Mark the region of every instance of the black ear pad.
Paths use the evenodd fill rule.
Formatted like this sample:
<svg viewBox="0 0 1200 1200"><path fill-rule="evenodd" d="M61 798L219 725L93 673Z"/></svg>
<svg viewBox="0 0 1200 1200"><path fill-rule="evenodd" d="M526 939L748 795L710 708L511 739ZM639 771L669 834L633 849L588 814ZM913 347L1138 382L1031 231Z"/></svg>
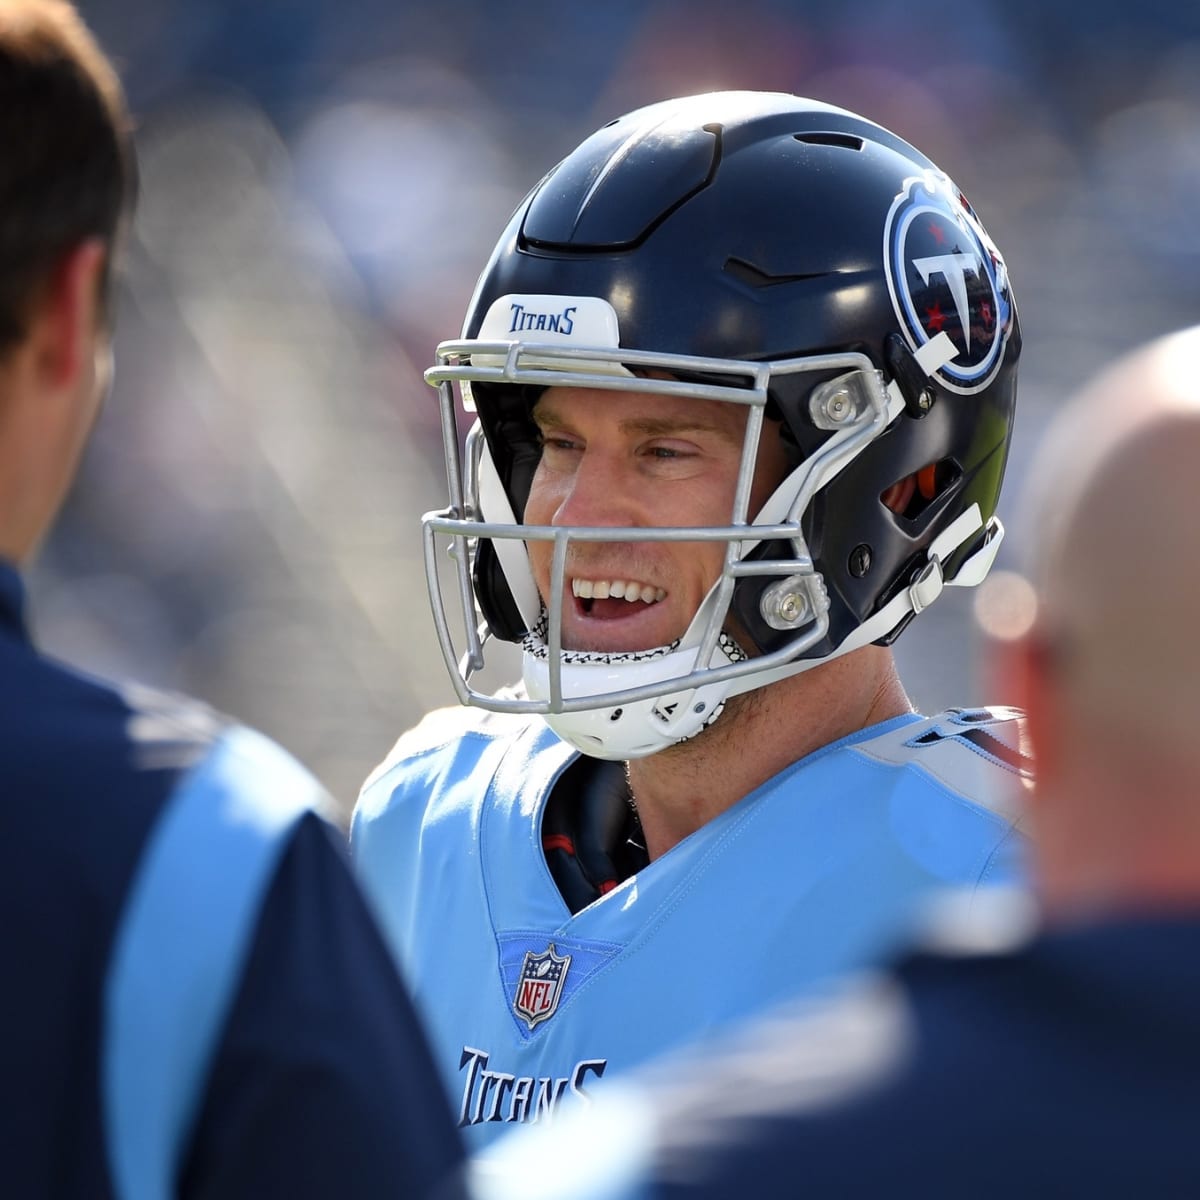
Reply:
<svg viewBox="0 0 1200 1200"><path fill-rule="evenodd" d="M475 396L488 449L507 496L515 520L520 522L541 455L538 429L529 414L544 388L525 385L475 385ZM528 627L518 608L493 542L489 539L479 539L472 580L478 605L492 635L504 641L521 643ZM497 514L484 512L479 515L485 520L497 520Z"/></svg>
<svg viewBox="0 0 1200 1200"><path fill-rule="evenodd" d="M492 634L501 640L518 643L522 641L527 629L505 577L493 541L484 538L478 543L473 572L473 587L480 610Z"/></svg>

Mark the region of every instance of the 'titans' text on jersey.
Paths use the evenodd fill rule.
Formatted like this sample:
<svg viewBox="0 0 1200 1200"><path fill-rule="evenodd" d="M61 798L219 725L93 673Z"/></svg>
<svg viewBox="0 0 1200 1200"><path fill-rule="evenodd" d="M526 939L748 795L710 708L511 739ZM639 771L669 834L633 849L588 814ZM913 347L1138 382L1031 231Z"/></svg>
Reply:
<svg viewBox="0 0 1200 1200"><path fill-rule="evenodd" d="M908 929L920 901L944 885L973 887L1012 882L1019 871L1022 839L1013 824L1022 765L1015 712L983 709L897 717L826 747L795 764L574 916L551 878L541 841L546 797L576 755L539 720L443 709L405 736L363 789L351 836L357 865L421 1008L454 1108L477 1148L513 1122L539 1121L613 1073L789 998L822 979L886 956Z"/></svg>

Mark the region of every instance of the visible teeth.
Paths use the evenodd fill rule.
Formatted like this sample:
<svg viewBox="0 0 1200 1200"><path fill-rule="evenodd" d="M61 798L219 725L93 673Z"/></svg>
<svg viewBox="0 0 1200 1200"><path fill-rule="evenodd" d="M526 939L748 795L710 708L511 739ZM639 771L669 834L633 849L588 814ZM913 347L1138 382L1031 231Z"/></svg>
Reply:
<svg viewBox="0 0 1200 1200"><path fill-rule="evenodd" d="M623 598L630 603L640 601L646 604L660 602L666 598L666 590L646 584L640 584L634 581L616 580L591 580L574 577L571 581L572 594L581 599Z"/></svg>

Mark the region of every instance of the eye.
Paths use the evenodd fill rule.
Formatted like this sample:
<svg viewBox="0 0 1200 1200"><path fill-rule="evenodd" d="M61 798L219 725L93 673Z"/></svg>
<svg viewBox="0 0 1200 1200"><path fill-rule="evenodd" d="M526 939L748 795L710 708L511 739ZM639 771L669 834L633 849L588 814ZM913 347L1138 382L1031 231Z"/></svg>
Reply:
<svg viewBox="0 0 1200 1200"><path fill-rule="evenodd" d="M539 435L538 441L539 449L544 452L551 451L567 451L581 448L578 439L562 432L550 431L542 431Z"/></svg>
<svg viewBox="0 0 1200 1200"><path fill-rule="evenodd" d="M686 459L696 456L698 452L697 447L688 443L675 441L663 442L659 441L646 445L642 450L642 455L657 460L668 461Z"/></svg>

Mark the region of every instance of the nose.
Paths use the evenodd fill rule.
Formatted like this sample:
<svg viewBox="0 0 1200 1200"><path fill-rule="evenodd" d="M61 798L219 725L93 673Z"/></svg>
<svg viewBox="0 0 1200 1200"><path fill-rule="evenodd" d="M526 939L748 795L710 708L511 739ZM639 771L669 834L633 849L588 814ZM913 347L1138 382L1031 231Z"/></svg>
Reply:
<svg viewBox="0 0 1200 1200"><path fill-rule="evenodd" d="M577 467L563 483L551 524L559 526L627 527L640 525L637 490L614 456L589 447L581 453Z"/></svg>

